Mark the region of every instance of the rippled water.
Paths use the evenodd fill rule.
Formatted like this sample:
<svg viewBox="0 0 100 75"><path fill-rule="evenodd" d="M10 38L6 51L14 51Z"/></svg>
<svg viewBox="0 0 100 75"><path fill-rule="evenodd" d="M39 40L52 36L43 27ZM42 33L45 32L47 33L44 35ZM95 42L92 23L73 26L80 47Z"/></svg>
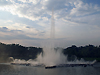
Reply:
<svg viewBox="0 0 100 75"><path fill-rule="evenodd" d="M99 65L97 64L96 66L92 67L63 67L51 69L46 69L43 67L37 67L27 66L13 65L4 64L0 64L0 75L100 75L100 63Z"/></svg>

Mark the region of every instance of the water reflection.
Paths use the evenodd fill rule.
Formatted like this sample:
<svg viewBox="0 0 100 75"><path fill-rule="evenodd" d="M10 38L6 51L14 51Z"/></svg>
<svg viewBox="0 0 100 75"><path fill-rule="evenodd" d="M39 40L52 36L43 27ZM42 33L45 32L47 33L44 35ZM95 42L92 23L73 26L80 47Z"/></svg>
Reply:
<svg viewBox="0 0 100 75"><path fill-rule="evenodd" d="M38 67L24 66L10 65L0 65L0 75L100 75L100 67L64 67L52 69L46 69L43 67Z"/></svg>

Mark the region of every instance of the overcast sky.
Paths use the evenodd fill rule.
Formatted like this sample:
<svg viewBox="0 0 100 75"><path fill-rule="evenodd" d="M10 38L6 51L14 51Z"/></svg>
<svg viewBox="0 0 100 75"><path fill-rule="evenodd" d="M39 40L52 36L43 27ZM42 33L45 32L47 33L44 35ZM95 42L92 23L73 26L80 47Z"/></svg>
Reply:
<svg viewBox="0 0 100 75"><path fill-rule="evenodd" d="M54 9L55 25L55 38L56 46L61 47L67 47L73 45L79 46L83 45L82 46L90 44L96 45L100 45L100 0L0 0L0 42L5 43L18 43L25 46L34 46L41 47L43 44L48 43L48 39L50 38L50 30L51 22L52 8Z"/></svg>

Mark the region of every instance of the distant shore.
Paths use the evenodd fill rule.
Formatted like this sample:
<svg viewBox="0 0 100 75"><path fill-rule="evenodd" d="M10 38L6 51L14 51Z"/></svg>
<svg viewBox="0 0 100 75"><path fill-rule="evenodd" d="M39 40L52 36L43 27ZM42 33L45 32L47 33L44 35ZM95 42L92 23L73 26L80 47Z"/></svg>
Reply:
<svg viewBox="0 0 100 75"><path fill-rule="evenodd" d="M7 58L12 57L15 59L23 59L27 61L27 60L32 59L33 59L33 60L37 58L37 57L41 52L43 55L43 48L37 47L27 47L17 44L8 44L0 43L0 62L6 62L11 61ZM100 46L89 45L83 46L78 47L74 45L70 46L72 47L68 47L64 49L62 49L63 55L64 54L67 58L68 56L68 60L74 60L77 56L77 59L83 58L87 61L90 61L97 60L97 62L100 62ZM56 51L61 49L61 48L58 47L53 50L57 50Z"/></svg>

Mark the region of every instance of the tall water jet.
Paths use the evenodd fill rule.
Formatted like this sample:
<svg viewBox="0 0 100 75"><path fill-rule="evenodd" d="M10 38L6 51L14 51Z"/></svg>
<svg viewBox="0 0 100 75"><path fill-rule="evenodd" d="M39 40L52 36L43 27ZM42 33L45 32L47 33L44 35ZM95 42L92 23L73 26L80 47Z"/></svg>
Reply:
<svg viewBox="0 0 100 75"><path fill-rule="evenodd" d="M51 43L51 48L53 48L54 48L55 42L54 43L55 39L54 41L55 37L55 26L54 13L54 9L52 9L52 13L51 24L51 31L50 35L51 39L50 37L51 41L50 39ZM52 50L53 49L51 49L51 50Z"/></svg>
<svg viewBox="0 0 100 75"><path fill-rule="evenodd" d="M62 49L58 49L57 51L53 48L55 48L55 22L54 15L54 11L52 8L51 26L50 39L50 41L48 43L50 44L46 44L44 48L43 49L43 53L42 53L38 56L36 60L38 61L32 60L31 59L27 61L18 59L15 59L12 64L19 65L29 65L33 66L33 65L37 66L41 65L40 66L44 65L42 66L48 66L45 68L55 68L57 65L57 67L61 67L65 66L68 67L73 66L71 67L76 66L81 66L79 65L84 66L85 66L93 64L97 61L95 60L91 62L89 61L84 61L83 59L79 60L78 61L76 57L74 61L69 61L67 60L67 56L66 56L62 53Z"/></svg>
<svg viewBox="0 0 100 75"><path fill-rule="evenodd" d="M52 65L63 64L65 64L66 57L65 57L61 51L62 50L55 51L54 47L55 49L55 24L54 15L54 11L52 8L52 12L51 23L51 30L50 35L50 39L49 43L48 41L49 45L45 45L47 46L43 48L44 54L43 52L43 56L42 58L40 54L37 59L40 63L42 63L46 65L50 65L48 66Z"/></svg>
<svg viewBox="0 0 100 75"><path fill-rule="evenodd" d="M66 56L63 54L61 49L57 50L57 51L53 48L55 48L55 22L54 15L54 11L52 8L52 12L51 23L51 30L50 35L50 39L49 43L48 41L49 45L45 45L45 47L43 49L44 52L43 57L40 55L38 56L37 61L39 61L40 65L42 63L46 66L52 66L56 67L53 65L57 65L64 64L62 65L66 64L68 66L70 64L75 66L77 63L77 65L82 64L89 64L93 62L87 62L80 60L75 59L74 61L69 61L67 60L67 56Z"/></svg>

